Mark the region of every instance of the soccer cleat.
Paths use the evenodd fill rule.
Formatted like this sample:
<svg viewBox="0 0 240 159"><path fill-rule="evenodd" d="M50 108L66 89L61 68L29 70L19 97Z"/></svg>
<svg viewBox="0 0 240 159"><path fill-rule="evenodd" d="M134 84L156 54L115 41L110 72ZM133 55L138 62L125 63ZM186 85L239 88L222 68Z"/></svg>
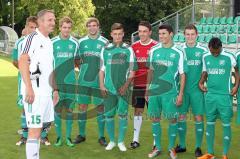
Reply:
<svg viewBox="0 0 240 159"><path fill-rule="evenodd" d="M116 146L115 142L110 141L106 147L105 150L111 150Z"/></svg>
<svg viewBox="0 0 240 159"><path fill-rule="evenodd" d="M178 144L175 148L175 152L177 153L181 153L186 152L186 148L183 148L179 145Z"/></svg>
<svg viewBox="0 0 240 159"><path fill-rule="evenodd" d="M153 158L159 156L161 153L161 151L160 151L154 146L152 150L148 155L149 158Z"/></svg>
<svg viewBox="0 0 240 159"><path fill-rule="evenodd" d="M41 143L47 146L50 146L51 144L48 138L49 137L44 137L46 138L41 138Z"/></svg>
<svg viewBox="0 0 240 159"><path fill-rule="evenodd" d="M55 144L53 145L57 147L63 146L62 145L62 139L59 137L58 137Z"/></svg>
<svg viewBox="0 0 240 159"><path fill-rule="evenodd" d="M74 147L75 146L72 141L71 138L67 138L66 141L66 145L70 147Z"/></svg>
<svg viewBox="0 0 240 159"><path fill-rule="evenodd" d="M197 147L195 150L195 157L201 157L203 155L201 149L202 148Z"/></svg>
<svg viewBox="0 0 240 159"><path fill-rule="evenodd" d="M127 149L124 143L122 142L120 143L118 143L118 147L120 151L125 152L123 151L127 151Z"/></svg>
<svg viewBox="0 0 240 159"><path fill-rule="evenodd" d="M18 129L20 130L17 130L17 134L22 135L23 134L23 130L22 129Z"/></svg>
<svg viewBox="0 0 240 159"><path fill-rule="evenodd" d="M20 146L26 144L27 138L21 137L20 139L16 144L16 146Z"/></svg>
<svg viewBox="0 0 240 159"><path fill-rule="evenodd" d="M224 154L223 159L227 159L229 158L225 155Z"/></svg>
<svg viewBox="0 0 240 159"><path fill-rule="evenodd" d="M140 147L140 143L139 143L135 141L133 141L130 145L131 150L132 149L135 149L139 147Z"/></svg>
<svg viewBox="0 0 240 159"><path fill-rule="evenodd" d="M108 145L106 141L105 137L100 137L98 140L99 144L105 147Z"/></svg>
<svg viewBox="0 0 240 159"><path fill-rule="evenodd" d="M173 149L169 150L169 153L170 159L177 159L177 154L175 150L176 149Z"/></svg>
<svg viewBox="0 0 240 159"><path fill-rule="evenodd" d="M74 141L73 143L76 144L78 144L85 141L86 139L86 138L80 135L78 135Z"/></svg>
<svg viewBox="0 0 240 159"><path fill-rule="evenodd" d="M198 159L215 159L215 156L211 154L207 154L209 153L206 154L202 156L197 158Z"/></svg>

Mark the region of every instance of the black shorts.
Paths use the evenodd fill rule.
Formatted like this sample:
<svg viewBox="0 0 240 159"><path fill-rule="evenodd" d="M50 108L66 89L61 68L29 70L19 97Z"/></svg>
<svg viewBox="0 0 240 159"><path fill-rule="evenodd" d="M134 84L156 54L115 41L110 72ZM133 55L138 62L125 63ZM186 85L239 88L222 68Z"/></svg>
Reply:
<svg viewBox="0 0 240 159"><path fill-rule="evenodd" d="M145 97L146 87L141 87L135 86L133 87L132 98L132 106L136 108L144 108L145 104L148 105L148 103L145 99Z"/></svg>

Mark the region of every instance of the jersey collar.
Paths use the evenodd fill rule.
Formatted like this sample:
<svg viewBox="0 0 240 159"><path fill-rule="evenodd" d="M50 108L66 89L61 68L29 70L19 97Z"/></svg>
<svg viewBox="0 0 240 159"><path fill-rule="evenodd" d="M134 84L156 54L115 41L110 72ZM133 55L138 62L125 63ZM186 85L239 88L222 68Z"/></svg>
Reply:
<svg viewBox="0 0 240 159"><path fill-rule="evenodd" d="M139 40L140 44L144 46L146 46L150 44L150 42L151 44L153 40L151 38L150 41L146 44L144 44L140 41L142 40Z"/></svg>

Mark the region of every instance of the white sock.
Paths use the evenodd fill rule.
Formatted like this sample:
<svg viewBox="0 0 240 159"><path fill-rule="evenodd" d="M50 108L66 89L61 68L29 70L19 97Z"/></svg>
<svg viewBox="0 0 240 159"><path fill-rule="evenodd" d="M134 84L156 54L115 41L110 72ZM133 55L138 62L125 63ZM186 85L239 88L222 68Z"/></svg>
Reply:
<svg viewBox="0 0 240 159"><path fill-rule="evenodd" d="M134 116L134 134L133 141L139 142L139 136L142 123L142 116Z"/></svg>
<svg viewBox="0 0 240 159"><path fill-rule="evenodd" d="M27 159L39 159L39 150L40 146L39 141L38 139L28 139L26 145L26 155Z"/></svg>
<svg viewBox="0 0 240 159"><path fill-rule="evenodd" d="M155 140L153 140L153 146L155 146Z"/></svg>
<svg viewBox="0 0 240 159"><path fill-rule="evenodd" d="M40 159L40 147L41 143L40 145L40 140L38 140L38 158L36 159Z"/></svg>

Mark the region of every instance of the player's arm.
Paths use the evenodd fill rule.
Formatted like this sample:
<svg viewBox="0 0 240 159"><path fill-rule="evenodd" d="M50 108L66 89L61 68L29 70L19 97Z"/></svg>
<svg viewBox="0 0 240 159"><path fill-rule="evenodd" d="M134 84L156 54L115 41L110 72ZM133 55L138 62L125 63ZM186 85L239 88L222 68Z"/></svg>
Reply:
<svg viewBox="0 0 240 159"><path fill-rule="evenodd" d="M129 75L127 79L127 80L122 87L120 87L119 91L120 95L124 95L131 82L132 82L135 75L135 71L130 71Z"/></svg>
<svg viewBox="0 0 240 159"><path fill-rule="evenodd" d="M13 61L12 62L14 66L18 69L18 54L17 43L16 41L15 46L12 51L12 59Z"/></svg>
<svg viewBox="0 0 240 159"><path fill-rule="evenodd" d="M100 64L99 79L99 84L102 96L105 97L107 94L107 89L106 89L104 84L105 74L105 68L103 55L104 49L102 49L100 56L101 57L100 60Z"/></svg>
<svg viewBox="0 0 240 159"><path fill-rule="evenodd" d="M124 95L129 86L132 82L135 75L135 70L137 70L136 56L135 58L134 53L131 47L130 47L128 48L130 52L129 63L129 71L130 69L129 75L126 81L120 88L118 91L119 91L120 95Z"/></svg>
<svg viewBox="0 0 240 159"><path fill-rule="evenodd" d="M30 58L28 54L29 53L24 53L20 56L19 63L19 70L22 76L23 81L26 87L26 94L25 101L30 104L32 104L34 100L35 97L33 89L31 83L29 69L29 64Z"/></svg>
<svg viewBox="0 0 240 159"><path fill-rule="evenodd" d="M52 79L51 83L52 81L53 93L53 105L56 106L59 100L59 92L58 94L59 90L57 86L56 77L56 71L54 70L51 77L52 77L51 81Z"/></svg>
<svg viewBox="0 0 240 159"><path fill-rule="evenodd" d="M185 54L185 52L181 52L183 53L181 54L180 55L178 66L178 70L180 78L180 89L178 95L176 99L176 106L178 106L182 105L183 99L184 91L186 80L186 76L185 72L188 70L187 65L187 60Z"/></svg>
<svg viewBox="0 0 240 159"><path fill-rule="evenodd" d="M239 74L238 67L234 67L234 74L235 82L234 86L231 91L231 95L235 95L237 93L239 84Z"/></svg>
<svg viewBox="0 0 240 159"><path fill-rule="evenodd" d="M201 91L206 92L207 92L207 89L204 85L204 84L207 80L208 75L206 71L203 71L201 75L201 77L199 81L199 87Z"/></svg>
<svg viewBox="0 0 240 159"><path fill-rule="evenodd" d="M176 105L179 106L182 104L184 92L185 85L186 81L186 77L185 73L181 73L183 74L180 74L180 88L178 96L177 95Z"/></svg>
<svg viewBox="0 0 240 159"><path fill-rule="evenodd" d="M13 65L18 69L18 62L19 61L16 60L12 61Z"/></svg>

